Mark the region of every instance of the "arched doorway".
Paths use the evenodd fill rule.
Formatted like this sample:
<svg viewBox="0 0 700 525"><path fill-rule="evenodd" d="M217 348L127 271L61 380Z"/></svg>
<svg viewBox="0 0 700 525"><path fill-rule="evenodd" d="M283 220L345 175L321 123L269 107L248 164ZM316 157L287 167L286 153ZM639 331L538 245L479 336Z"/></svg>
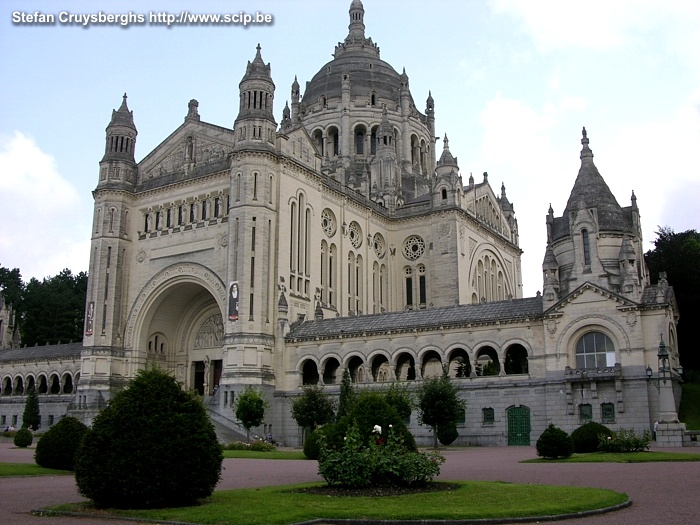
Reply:
<svg viewBox="0 0 700 525"><path fill-rule="evenodd" d="M130 355L128 375L132 377L139 371L152 365L172 373L185 388L195 390L202 395L212 395L217 393L223 370L223 352L224 328L222 312L226 306L227 292L223 283L210 269L193 264L165 269L155 276L143 287L144 291L134 305L129 317L125 345Z"/></svg>

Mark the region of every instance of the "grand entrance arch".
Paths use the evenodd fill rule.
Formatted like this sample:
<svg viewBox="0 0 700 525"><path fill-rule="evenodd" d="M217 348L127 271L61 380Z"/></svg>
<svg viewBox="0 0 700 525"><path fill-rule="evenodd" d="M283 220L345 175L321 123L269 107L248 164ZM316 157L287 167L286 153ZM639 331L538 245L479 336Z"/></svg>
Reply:
<svg viewBox="0 0 700 525"><path fill-rule="evenodd" d="M226 293L224 285L212 271L195 264L187 264L164 269L144 287L130 313L125 341L125 349L130 358L128 368L129 376L133 377L138 371L152 365L156 365L170 372L189 389L195 389L201 394L212 394L220 380L223 366L223 347L224 325L222 312L226 303Z"/></svg>

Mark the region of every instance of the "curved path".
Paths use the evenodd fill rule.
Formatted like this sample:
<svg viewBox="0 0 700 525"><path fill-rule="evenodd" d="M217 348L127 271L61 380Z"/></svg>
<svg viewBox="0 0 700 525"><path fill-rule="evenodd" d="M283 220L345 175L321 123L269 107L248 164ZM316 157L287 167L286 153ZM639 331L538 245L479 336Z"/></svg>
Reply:
<svg viewBox="0 0 700 525"><path fill-rule="evenodd" d="M550 522L565 525L691 525L700 523L700 497L696 494L700 483L700 462L611 464L605 463L577 464L535 464L518 462L536 457L535 447L459 448L443 451L447 459L442 468L440 480L484 480L598 487L611 489L629 494L633 501L632 507L599 516ZM82 500L71 476L47 476L40 477L0 478L0 523L11 525L124 525L134 523L126 520L104 520L89 518L51 517L31 516L29 510L62 503ZM319 480L316 461L225 459L221 482L216 489L225 489L286 484ZM0 443L0 462L33 462L33 449L17 449L10 443ZM664 451L695 452L694 449L663 449Z"/></svg>

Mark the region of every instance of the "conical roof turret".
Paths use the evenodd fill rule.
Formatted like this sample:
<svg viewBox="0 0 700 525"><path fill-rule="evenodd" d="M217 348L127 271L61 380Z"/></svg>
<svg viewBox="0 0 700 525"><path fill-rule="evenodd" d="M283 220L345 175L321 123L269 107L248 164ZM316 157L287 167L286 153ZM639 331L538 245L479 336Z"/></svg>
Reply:
<svg viewBox="0 0 700 525"><path fill-rule="evenodd" d="M451 166L458 167L457 160L451 153L449 147L449 139L445 133L443 141L443 151L439 160L437 164L438 167L447 166Z"/></svg>
<svg viewBox="0 0 700 525"><path fill-rule="evenodd" d="M127 94L124 92L122 103L118 110L113 110L111 119L106 131L108 131L110 127L118 126L122 126L136 130L133 118L133 111L128 110L127 99Z"/></svg>
<svg viewBox="0 0 700 525"><path fill-rule="evenodd" d="M256 55L253 60L248 62L245 74L239 85L241 85L248 80L260 80L269 81L274 86L271 74L271 67L269 63L265 64L261 55L261 47L259 42L256 48Z"/></svg>
<svg viewBox="0 0 700 525"><path fill-rule="evenodd" d="M129 110L127 103L127 94L124 93L121 106L117 110L113 110L110 122L106 128L106 135L105 152L102 162L110 160L117 160L135 162L134 154L136 138L138 133L133 118L133 111Z"/></svg>
<svg viewBox="0 0 700 525"><path fill-rule="evenodd" d="M554 240L569 234L569 218L572 212L585 208L597 208L598 227L600 231L631 232L631 228L626 216L610 189L593 162L593 153L589 146L589 141L585 127L582 131L582 148L580 156L581 164L578 175L573 187L558 227L554 233Z"/></svg>
<svg viewBox="0 0 700 525"><path fill-rule="evenodd" d="M271 77L271 67L269 63L265 64L261 55L261 47L259 43L256 48L256 55L252 62L248 62L245 73L239 85L240 106L236 122L248 118L262 118L271 122L275 122L273 114L273 105L275 85Z"/></svg>

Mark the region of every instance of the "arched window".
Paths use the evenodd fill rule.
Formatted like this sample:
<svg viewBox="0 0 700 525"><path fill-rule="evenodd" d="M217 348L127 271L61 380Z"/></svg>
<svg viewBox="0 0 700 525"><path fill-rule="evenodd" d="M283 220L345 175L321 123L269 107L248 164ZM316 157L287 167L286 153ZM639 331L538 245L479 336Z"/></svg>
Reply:
<svg viewBox="0 0 700 525"><path fill-rule="evenodd" d="M583 249L584 265L589 267L591 263L590 255L589 234L587 230L583 229L581 232L582 245Z"/></svg>
<svg viewBox="0 0 700 525"><path fill-rule="evenodd" d="M413 309L413 271L411 267L405 267L404 271L405 287L405 303L408 309Z"/></svg>
<svg viewBox="0 0 700 525"><path fill-rule="evenodd" d="M302 385L314 385L318 384L320 378L317 367L315 362L309 359L305 361L302 370Z"/></svg>
<svg viewBox="0 0 700 525"><path fill-rule="evenodd" d="M365 135L364 128L358 128L355 133L355 144L356 154L360 155L364 154L364 147Z"/></svg>
<svg viewBox="0 0 700 525"><path fill-rule="evenodd" d="M578 341L576 347L576 366L578 369L591 368L597 368L609 366L613 366L615 362L615 348L611 339L604 333L595 331L584 334Z"/></svg>

